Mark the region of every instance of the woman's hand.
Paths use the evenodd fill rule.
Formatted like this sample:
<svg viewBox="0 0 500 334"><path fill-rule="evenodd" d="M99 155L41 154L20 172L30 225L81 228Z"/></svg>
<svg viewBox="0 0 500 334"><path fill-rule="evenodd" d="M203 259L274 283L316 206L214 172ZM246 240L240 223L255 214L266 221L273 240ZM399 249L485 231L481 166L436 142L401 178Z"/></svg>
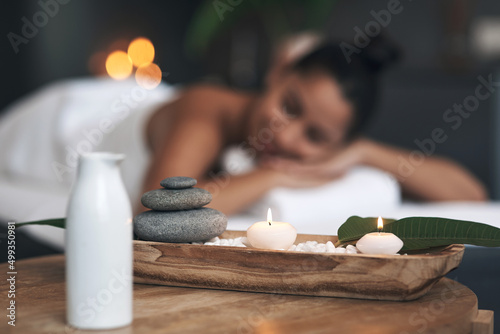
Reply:
<svg viewBox="0 0 500 334"><path fill-rule="evenodd" d="M301 174L290 172L291 171L272 169L263 167L260 169L270 174L272 179L273 187L300 188L308 188L320 186L332 180L331 179L320 175L308 174Z"/></svg>
<svg viewBox="0 0 500 334"><path fill-rule="evenodd" d="M312 181L316 180L319 184L320 180L324 183L342 176L353 167L363 163L367 145L369 145L369 141L365 139L358 139L325 159L317 162L307 163L285 158L277 157L268 158L262 161L262 165L268 168L284 173L290 177L305 179Z"/></svg>

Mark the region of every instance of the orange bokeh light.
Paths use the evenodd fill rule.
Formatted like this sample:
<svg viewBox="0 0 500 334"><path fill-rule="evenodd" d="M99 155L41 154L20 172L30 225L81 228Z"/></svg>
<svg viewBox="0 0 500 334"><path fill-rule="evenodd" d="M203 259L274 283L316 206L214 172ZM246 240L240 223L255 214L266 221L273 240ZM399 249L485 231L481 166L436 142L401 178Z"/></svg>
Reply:
<svg viewBox="0 0 500 334"><path fill-rule="evenodd" d="M136 81L138 85L146 89L150 90L156 88L161 82L162 77L162 73L160 67L154 63L150 63L141 66L140 65L135 74Z"/></svg>
<svg viewBox="0 0 500 334"><path fill-rule="evenodd" d="M132 63L129 57L126 52L120 51L115 51L108 55L106 62L106 71L113 79L120 80L126 79L132 73L133 67Z"/></svg>
<svg viewBox="0 0 500 334"><path fill-rule="evenodd" d="M129 45L128 50L128 55L132 61L133 65L137 67L151 63L154 59L155 54L155 50L153 45L149 39L142 37L134 39Z"/></svg>

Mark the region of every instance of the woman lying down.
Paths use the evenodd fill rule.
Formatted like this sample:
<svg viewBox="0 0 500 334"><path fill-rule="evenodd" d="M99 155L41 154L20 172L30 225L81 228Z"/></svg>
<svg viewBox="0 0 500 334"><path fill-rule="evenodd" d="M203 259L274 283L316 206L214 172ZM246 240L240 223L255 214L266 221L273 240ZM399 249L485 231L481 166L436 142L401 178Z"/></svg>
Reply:
<svg viewBox="0 0 500 334"><path fill-rule="evenodd" d="M12 178L22 177L63 186L74 179L77 153L91 150L122 152L128 156L122 168L125 182L138 211L143 210L138 201L141 193L157 188L162 179L172 176L188 176L198 179L198 186L203 188L216 181L221 155L226 148L234 145L242 147L256 159L255 168L246 173L233 176L215 195L210 206L230 215L240 212L275 187L301 188L318 186L338 178L355 166L365 165L386 171L398 179L404 192L414 198L430 201L459 200L485 200L487 196L482 184L470 173L453 161L434 156L427 157L409 173L401 171L401 160L411 161L408 151L369 140L358 135L373 110L377 92L377 78L381 70L396 58L396 51L379 38L357 54L352 54L349 65L338 44L326 44L290 63L274 70L263 92L238 91L213 85L202 84L180 89L162 86L153 91L146 91L133 83L94 79L65 82L44 90L14 105L0 122L0 138L3 148L0 157L2 173Z"/></svg>

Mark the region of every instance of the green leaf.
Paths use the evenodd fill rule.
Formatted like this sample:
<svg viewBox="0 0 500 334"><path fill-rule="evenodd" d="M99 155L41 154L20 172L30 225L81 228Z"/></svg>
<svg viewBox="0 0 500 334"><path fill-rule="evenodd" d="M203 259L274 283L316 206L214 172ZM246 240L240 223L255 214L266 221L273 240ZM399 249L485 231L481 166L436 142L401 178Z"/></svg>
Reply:
<svg viewBox="0 0 500 334"><path fill-rule="evenodd" d="M425 249L433 247L444 246L452 244L467 244L490 247L500 247L500 229L486 224L468 221L431 217L409 217L398 220L384 218L384 227L383 231L393 233L401 239L404 244L402 251ZM364 234L377 231L377 218L364 218L352 216L338 229L339 243L345 243L361 238Z"/></svg>
<svg viewBox="0 0 500 334"><path fill-rule="evenodd" d="M316 0L312 1L294 0L246 0L235 5L230 2L215 0L205 0L200 3L187 26L184 45L187 54L191 56L202 56L206 51L210 43L220 34L230 30L245 17L256 17L265 27L267 35L271 38L271 42L276 42L276 38L297 31L323 29L329 18L337 1L331 0ZM299 11L300 22L294 22L293 17L297 16Z"/></svg>
<svg viewBox="0 0 500 334"><path fill-rule="evenodd" d="M52 226L60 228L65 228L65 223L66 219L64 218L58 218L54 219L50 219L37 221L24 222L15 224L16 228L28 225L43 225Z"/></svg>
<svg viewBox="0 0 500 334"><path fill-rule="evenodd" d="M217 12L212 1L206 1L201 4L194 14L192 19L187 29L185 39L185 48L191 55L195 55L204 53L207 46L221 28L223 24L218 16Z"/></svg>
<svg viewBox="0 0 500 334"><path fill-rule="evenodd" d="M422 249L453 244L467 244L490 247L500 247L500 229L486 224L468 221L450 219L444 218L422 217L410 217L399 220L384 227L384 231L393 233L402 239L404 243L403 250Z"/></svg>

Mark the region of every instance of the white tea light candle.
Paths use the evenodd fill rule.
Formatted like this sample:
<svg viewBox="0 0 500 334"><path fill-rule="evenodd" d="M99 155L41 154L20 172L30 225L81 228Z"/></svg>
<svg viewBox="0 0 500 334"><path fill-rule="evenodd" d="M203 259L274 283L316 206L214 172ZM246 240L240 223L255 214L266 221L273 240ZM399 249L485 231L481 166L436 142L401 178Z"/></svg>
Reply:
<svg viewBox="0 0 500 334"><path fill-rule="evenodd" d="M284 222L276 222L272 221L272 215L271 210L269 207L267 217L267 221L257 222L248 228L247 233L247 237L248 241L253 247L263 249L285 250L291 247L296 240L297 232L295 228L291 224Z"/></svg>
<svg viewBox="0 0 500 334"><path fill-rule="evenodd" d="M380 216L378 219L378 228L379 232L368 233L361 238L356 244L357 249L361 252L365 254L381 254L392 255L397 253L403 246L403 241L392 233L387 233L381 232L383 227L383 221Z"/></svg>

